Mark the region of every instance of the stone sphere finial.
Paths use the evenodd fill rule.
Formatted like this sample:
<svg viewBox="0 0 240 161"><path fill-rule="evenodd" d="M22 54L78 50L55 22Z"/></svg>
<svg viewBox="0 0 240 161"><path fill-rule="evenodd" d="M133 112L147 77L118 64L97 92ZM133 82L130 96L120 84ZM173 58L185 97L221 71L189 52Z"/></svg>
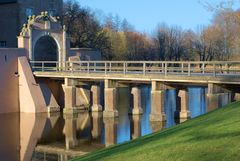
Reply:
<svg viewBox="0 0 240 161"><path fill-rule="evenodd" d="M47 10L46 12L45 10L45 16L49 15L48 14Z"/></svg>
<svg viewBox="0 0 240 161"><path fill-rule="evenodd" d="M44 12L41 12L41 15L44 15Z"/></svg>

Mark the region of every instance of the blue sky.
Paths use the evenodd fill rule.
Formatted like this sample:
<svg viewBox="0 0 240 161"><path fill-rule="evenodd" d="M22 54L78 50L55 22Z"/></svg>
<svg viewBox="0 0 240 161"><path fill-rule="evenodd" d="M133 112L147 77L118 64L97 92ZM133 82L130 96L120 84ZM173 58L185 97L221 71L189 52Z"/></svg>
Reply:
<svg viewBox="0 0 240 161"><path fill-rule="evenodd" d="M207 11L199 2L199 0L78 0L83 7L89 7L95 10L96 9L102 10L105 14L112 13L113 15L118 14L122 18L126 18L135 28L136 30L141 31L150 32L154 30L159 23L165 23L171 25L178 25L185 29L191 29L195 30L198 26L210 24L214 12ZM207 0L212 4L220 2L222 0Z"/></svg>

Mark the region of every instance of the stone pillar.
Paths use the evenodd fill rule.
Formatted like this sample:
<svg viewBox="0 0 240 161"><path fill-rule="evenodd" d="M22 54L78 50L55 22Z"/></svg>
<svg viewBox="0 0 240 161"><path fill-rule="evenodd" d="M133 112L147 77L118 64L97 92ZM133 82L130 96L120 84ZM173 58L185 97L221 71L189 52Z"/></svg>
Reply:
<svg viewBox="0 0 240 161"><path fill-rule="evenodd" d="M132 114L135 115L143 114L142 106L141 101L141 89L137 87L133 87L135 88L132 88L131 94L133 95L132 99L133 98L132 102L133 100L133 105Z"/></svg>
<svg viewBox="0 0 240 161"><path fill-rule="evenodd" d="M159 87L158 82L154 81L152 83L151 100L151 108L150 121L166 121L166 116L164 108L165 91L161 88Z"/></svg>
<svg viewBox="0 0 240 161"><path fill-rule="evenodd" d="M63 85L64 95L64 100L65 104L64 113L74 112L74 109L76 109L76 87L73 86Z"/></svg>
<svg viewBox="0 0 240 161"><path fill-rule="evenodd" d="M151 124L152 132L156 132L161 131L161 130L166 128L166 122L160 121L152 121L150 122Z"/></svg>
<svg viewBox="0 0 240 161"><path fill-rule="evenodd" d="M107 147L113 145L117 143L117 130L118 118L104 118L105 132L105 146Z"/></svg>
<svg viewBox="0 0 240 161"><path fill-rule="evenodd" d="M141 137L141 122L142 116L140 115L132 115L134 116L130 117L131 125L131 138L134 139Z"/></svg>
<svg viewBox="0 0 240 161"><path fill-rule="evenodd" d="M78 141L76 135L77 129L77 125L76 118L73 117L75 116L71 116L67 115L69 116L65 117L65 121L64 130L63 130L65 135L65 139L66 149L69 150L71 148L73 148L77 146L78 145Z"/></svg>
<svg viewBox="0 0 240 161"><path fill-rule="evenodd" d="M94 85L91 87L92 97L92 106L91 108L92 112L97 112L102 111L102 106L100 104L100 87L96 85Z"/></svg>
<svg viewBox="0 0 240 161"><path fill-rule="evenodd" d="M104 95L104 109L105 107L103 115L105 117L118 117L118 112L116 108L117 96L117 90L116 86L114 86L112 81L110 80L105 80Z"/></svg>
<svg viewBox="0 0 240 161"><path fill-rule="evenodd" d="M64 100L65 104L64 113L65 113L69 114L68 113L72 114L70 113L75 113L79 111L79 110L83 110L84 108L80 106L77 106L77 89L75 85L74 84L74 80L73 80L66 78L65 79L65 84L63 85L64 95Z"/></svg>
<svg viewBox="0 0 240 161"><path fill-rule="evenodd" d="M94 139L98 139L96 140L100 139L101 135L101 131L103 127L102 120L103 117L103 113L101 112L93 112L92 115L92 132L91 130L92 138Z"/></svg>
<svg viewBox="0 0 240 161"><path fill-rule="evenodd" d="M208 111L211 111L224 106L230 103L231 101L232 103L232 94L230 90L224 88L219 85L215 84L208 84L207 103L208 101Z"/></svg>
<svg viewBox="0 0 240 161"><path fill-rule="evenodd" d="M191 117L191 115L189 109L189 100L188 91L186 90L179 90L178 95L178 96L180 99L180 119L186 119Z"/></svg>
<svg viewBox="0 0 240 161"><path fill-rule="evenodd" d="M234 100L236 101L240 101L240 93L235 93Z"/></svg>

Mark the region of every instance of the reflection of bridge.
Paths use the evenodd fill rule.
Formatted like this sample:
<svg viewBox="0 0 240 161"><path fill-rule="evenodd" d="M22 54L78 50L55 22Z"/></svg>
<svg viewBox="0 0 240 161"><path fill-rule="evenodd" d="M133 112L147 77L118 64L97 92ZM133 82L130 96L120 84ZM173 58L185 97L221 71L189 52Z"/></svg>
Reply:
<svg viewBox="0 0 240 161"><path fill-rule="evenodd" d="M236 86L240 85L240 62L229 62L225 61L213 62L167 62L147 61L143 62L121 61L67 61L63 62L51 61L31 61L32 68L36 77L41 78L47 78L65 80L65 85L63 86L65 94L65 107L75 107L76 99L76 88L79 88L79 84L88 84L92 85L93 101L92 111L101 111L102 109L100 103L100 87L95 83L103 81L105 82L104 94L105 94L104 116L117 116L118 114L116 107L117 92L116 91L118 86L132 86L133 104L133 114L142 114L141 103L141 91L138 85L151 83L152 87L152 100L151 120L166 120L164 109L164 94L166 89L176 89L178 92L177 99L179 104L178 109L180 114L180 118L188 118L190 115L188 104L188 95L187 86L204 86L208 87L207 97L208 99L208 109L211 110L215 108L220 107L232 101L233 98L231 93L235 93L236 99L238 96L238 92Z"/></svg>

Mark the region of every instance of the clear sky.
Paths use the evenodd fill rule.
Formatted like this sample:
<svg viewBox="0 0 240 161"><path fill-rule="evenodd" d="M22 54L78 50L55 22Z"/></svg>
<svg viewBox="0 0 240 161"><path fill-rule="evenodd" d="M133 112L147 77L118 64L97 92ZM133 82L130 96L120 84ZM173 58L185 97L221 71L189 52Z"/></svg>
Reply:
<svg viewBox="0 0 240 161"><path fill-rule="evenodd" d="M206 25L210 23L212 18L213 14L212 12L206 10L199 2L199 0L78 0L83 7L89 7L93 9L98 9L102 10L105 14L112 13L113 15L118 14L121 18L125 18L139 31L143 31L150 32L154 30L158 24L164 22L170 25L179 25L184 29L188 29L190 28L194 30L200 25ZM222 0L208 0L208 2L213 3L217 3ZM206 0L202 0L200 2L204 1Z"/></svg>

